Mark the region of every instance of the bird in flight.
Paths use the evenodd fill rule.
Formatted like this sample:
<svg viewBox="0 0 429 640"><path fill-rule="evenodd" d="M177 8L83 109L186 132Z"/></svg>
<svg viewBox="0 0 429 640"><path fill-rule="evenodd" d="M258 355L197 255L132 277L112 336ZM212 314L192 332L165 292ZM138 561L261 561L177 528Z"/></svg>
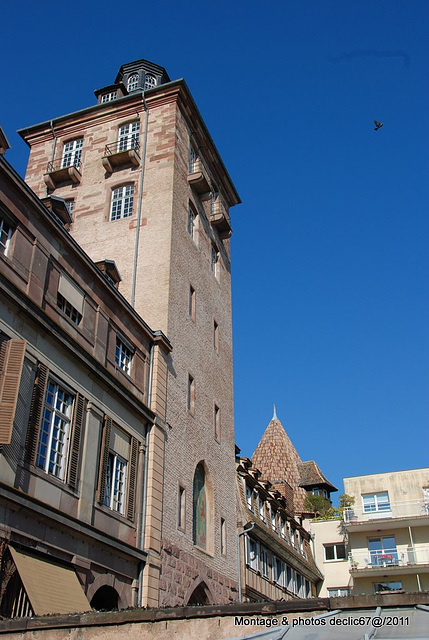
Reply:
<svg viewBox="0 0 429 640"><path fill-rule="evenodd" d="M384 124L376 120L374 120L374 124L376 125L374 129L374 130L378 131L376 130L380 129L383 125Z"/></svg>

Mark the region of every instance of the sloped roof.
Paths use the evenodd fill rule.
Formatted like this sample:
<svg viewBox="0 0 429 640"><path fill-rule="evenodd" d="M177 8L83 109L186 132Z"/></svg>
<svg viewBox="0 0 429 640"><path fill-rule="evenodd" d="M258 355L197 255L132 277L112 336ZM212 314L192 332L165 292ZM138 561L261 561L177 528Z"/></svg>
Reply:
<svg viewBox="0 0 429 640"><path fill-rule="evenodd" d="M338 489L328 481L314 460L303 462L301 462L299 466L300 476L301 480L299 485L304 488L308 488L323 485L330 491L337 491Z"/></svg>
<svg viewBox="0 0 429 640"><path fill-rule="evenodd" d="M301 478L300 473L300 469L301 461L299 455L287 434L282 424L275 414L273 418L268 425L252 457L252 461L253 465L260 469L264 477L268 479L281 491L280 486L286 482L293 488L294 498L294 512L302 512L306 493L305 489L299 486Z"/></svg>
<svg viewBox="0 0 429 640"><path fill-rule="evenodd" d="M291 441L275 412L252 456L252 464L262 472L263 477L269 480L275 488L284 493L285 482L293 488L294 513L300 513L304 512L304 503L307 493L304 488L323 485L330 491L337 491L337 488L328 481L314 461L302 462L297 451Z"/></svg>

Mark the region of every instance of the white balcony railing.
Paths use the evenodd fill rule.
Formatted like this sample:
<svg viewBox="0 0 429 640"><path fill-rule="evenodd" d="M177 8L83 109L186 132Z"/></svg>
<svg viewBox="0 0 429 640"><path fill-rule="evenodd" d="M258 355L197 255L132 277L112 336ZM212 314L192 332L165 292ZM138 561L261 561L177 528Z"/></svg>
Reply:
<svg viewBox="0 0 429 640"><path fill-rule="evenodd" d="M349 553L348 561L350 569L376 569L380 568L385 569L397 567L408 567L416 565L429 565L429 545L415 546L400 545L390 549L368 550L362 549L354 550Z"/></svg>
<svg viewBox="0 0 429 640"><path fill-rule="evenodd" d="M383 504L383 508L372 510L365 510L362 505L352 505L354 507L346 508L344 512L344 520L346 524L351 524L375 519L396 518L403 518L429 515L429 503L419 500L407 501Z"/></svg>

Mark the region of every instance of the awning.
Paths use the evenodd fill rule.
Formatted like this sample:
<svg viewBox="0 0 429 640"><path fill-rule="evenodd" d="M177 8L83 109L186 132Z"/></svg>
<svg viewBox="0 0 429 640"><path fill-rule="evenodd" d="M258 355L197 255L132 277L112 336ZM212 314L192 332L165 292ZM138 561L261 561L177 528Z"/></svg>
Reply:
<svg viewBox="0 0 429 640"><path fill-rule="evenodd" d="M90 611L91 607L74 570L60 566L51 561L38 558L9 547L13 559L35 615L57 614Z"/></svg>

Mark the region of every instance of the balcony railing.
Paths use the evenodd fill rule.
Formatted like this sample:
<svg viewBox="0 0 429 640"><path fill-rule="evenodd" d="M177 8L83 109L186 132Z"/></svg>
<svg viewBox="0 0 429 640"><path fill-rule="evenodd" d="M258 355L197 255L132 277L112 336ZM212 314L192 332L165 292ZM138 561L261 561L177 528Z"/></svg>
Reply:
<svg viewBox="0 0 429 640"><path fill-rule="evenodd" d="M46 172L44 175L45 184L52 190L61 183L70 181L76 184L80 183L81 179L81 162L79 158L69 159L64 159L48 163Z"/></svg>
<svg viewBox="0 0 429 640"><path fill-rule="evenodd" d="M139 166L140 162L140 153L139 155L140 145L137 138L129 137L129 138L120 140L114 143L111 143L105 146L104 156L102 158L102 163L107 172L112 173L114 169L129 165Z"/></svg>
<svg viewBox="0 0 429 640"><path fill-rule="evenodd" d="M205 193L210 191L210 187L208 175L205 168L203 163L200 157L196 157L189 162L188 173L188 181L190 185L194 188L196 192L201 193Z"/></svg>
<svg viewBox="0 0 429 640"><path fill-rule="evenodd" d="M429 545L420 546L400 545L394 548L374 550L367 550L361 549L350 551L348 560L350 569L354 570L373 569L371 570L383 569L383 570L396 567L409 567L417 565L429 565Z"/></svg>
<svg viewBox="0 0 429 640"><path fill-rule="evenodd" d="M365 511L363 506L357 505L345 509L344 514L344 520L346 524L352 524L376 519L395 518L404 518L429 515L429 504L420 499L413 501L408 501L384 504L382 508Z"/></svg>
<svg viewBox="0 0 429 640"><path fill-rule="evenodd" d="M210 219L212 226L217 228L221 237L225 238L230 236L232 232L231 227L228 209L227 205L224 202L220 195L217 195L212 202L211 214Z"/></svg>

